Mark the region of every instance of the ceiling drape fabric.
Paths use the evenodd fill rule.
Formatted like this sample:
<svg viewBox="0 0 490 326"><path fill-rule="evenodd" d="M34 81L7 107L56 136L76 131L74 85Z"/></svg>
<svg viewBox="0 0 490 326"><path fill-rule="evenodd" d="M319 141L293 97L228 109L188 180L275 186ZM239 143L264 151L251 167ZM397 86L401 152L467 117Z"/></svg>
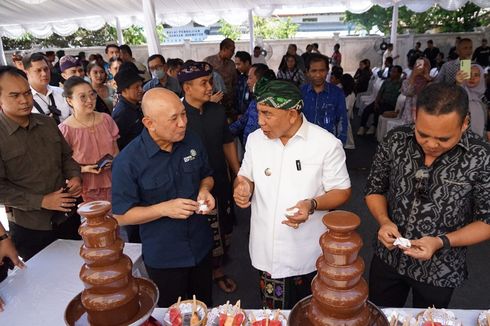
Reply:
<svg viewBox="0 0 490 326"><path fill-rule="evenodd" d="M17 0L1 0L0 5L0 36L6 36L12 38L20 37L24 32L30 32L34 37L45 38L54 33L64 36L72 34L80 27L93 31L99 29L107 23L112 26L116 26L115 17L119 17L120 22L123 29L132 25L145 26L142 0L86 0L82 1L62 0L47 0L43 2L31 4ZM374 4L387 8L398 2L399 7L404 6L416 12L423 12L436 4L447 10L457 10L470 1L483 8L490 8L490 0L333 0L329 1L309 0L300 1L295 0L154 0L156 19L156 24L163 23L173 26L184 26L192 21L205 26L212 24L222 19L230 23L237 24L245 22L248 17L248 12L251 8L256 16L270 16L275 9L319 7L324 8L326 12L331 8L347 10L356 13L366 12Z"/></svg>

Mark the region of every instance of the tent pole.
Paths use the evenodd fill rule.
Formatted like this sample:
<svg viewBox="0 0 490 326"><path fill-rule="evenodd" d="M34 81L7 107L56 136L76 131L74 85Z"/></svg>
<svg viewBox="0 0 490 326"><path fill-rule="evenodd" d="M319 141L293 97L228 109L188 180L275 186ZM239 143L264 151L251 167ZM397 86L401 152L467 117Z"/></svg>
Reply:
<svg viewBox="0 0 490 326"><path fill-rule="evenodd" d="M160 42L158 36L156 32L156 28L155 9L154 0L142 0L143 7L144 27L147 43L149 56L155 54L161 54Z"/></svg>
<svg viewBox="0 0 490 326"><path fill-rule="evenodd" d="M397 54L398 53L397 48L397 33L398 13L399 6L398 5L398 1L394 1L393 6L392 23L391 30L390 43L392 43L394 48L394 50Z"/></svg>
<svg viewBox="0 0 490 326"><path fill-rule="evenodd" d="M7 65L7 63L4 50L3 43L1 36L0 37L0 64L3 65Z"/></svg>
<svg viewBox="0 0 490 326"><path fill-rule="evenodd" d="M250 8L248 12L249 30L249 53L252 54L253 54L254 46L254 27L253 10L251 9Z"/></svg>
<svg viewBox="0 0 490 326"><path fill-rule="evenodd" d="M120 23L119 17L116 16L115 19L116 23L117 37L117 41L119 46L124 44L124 40L122 31Z"/></svg>

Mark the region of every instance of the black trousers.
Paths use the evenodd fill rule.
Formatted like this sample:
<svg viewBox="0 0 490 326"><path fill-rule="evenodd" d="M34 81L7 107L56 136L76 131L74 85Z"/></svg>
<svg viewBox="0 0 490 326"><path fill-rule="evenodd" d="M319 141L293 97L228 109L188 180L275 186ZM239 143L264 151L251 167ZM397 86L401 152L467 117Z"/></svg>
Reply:
<svg viewBox="0 0 490 326"><path fill-rule="evenodd" d="M161 269L149 267L145 264L146 269L151 280L155 282L158 287L160 294L158 302L158 307L168 307L177 302L179 295L183 300L190 299L195 294L197 299L205 303L208 307L212 307L212 261L210 252L198 265L193 267Z"/></svg>
<svg viewBox="0 0 490 326"><path fill-rule="evenodd" d="M57 239L61 239L80 240L81 238L78 233L78 229L80 225L80 217L77 215L72 216L62 223L58 225L53 225L53 230L43 231L45 230L34 230L23 227L13 222L9 221L9 232L20 257L22 257L25 262Z"/></svg>
<svg viewBox="0 0 490 326"><path fill-rule="evenodd" d="M382 307L402 307L404 306L410 290L412 290L413 304L413 308L425 308L433 306L437 308L447 308L451 299L454 288L449 288L439 287L416 281L406 276L400 274L390 266L385 263L375 255L372 259L369 278L369 300L375 304Z"/></svg>
<svg viewBox="0 0 490 326"><path fill-rule="evenodd" d="M382 114L387 111L393 111L395 108L392 106L381 103L378 109L378 111L375 110L374 102L364 108L364 110L362 113L360 126L365 127L369 118L370 114L374 114L373 126L376 127L378 123L379 117Z"/></svg>

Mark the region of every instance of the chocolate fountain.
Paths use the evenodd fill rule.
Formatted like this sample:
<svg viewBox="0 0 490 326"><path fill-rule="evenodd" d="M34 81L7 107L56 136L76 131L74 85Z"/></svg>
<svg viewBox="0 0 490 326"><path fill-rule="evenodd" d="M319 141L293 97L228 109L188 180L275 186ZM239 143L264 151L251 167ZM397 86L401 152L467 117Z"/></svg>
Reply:
<svg viewBox="0 0 490 326"><path fill-rule="evenodd" d="M320 243L323 253L316 262L317 274L312 283L312 295L298 302L290 313L288 325L295 326L389 326L388 322L385 316L378 308L368 301L368 288L367 283L362 277L365 267L363 259L358 255L363 243L361 237L354 231L360 224L360 218L355 214L344 211L333 211L323 216L323 222L329 229L320 237Z"/></svg>
<svg viewBox="0 0 490 326"><path fill-rule="evenodd" d="M112 205L106 201L95 201L86 203L79 207L78 212L85 220L78 230L84 242L80 250L80 255L85 262L80 270L80 278L86 288L70 302L65 312L65 320L68 325L102 325L106 326L125 325L140 325L148 319L156 305L158 298L158 289L154 283L147 279L132 277L132 270L133 263L127 255L123 254L124 243L117 235L118 222L108 215Z"/></svg>

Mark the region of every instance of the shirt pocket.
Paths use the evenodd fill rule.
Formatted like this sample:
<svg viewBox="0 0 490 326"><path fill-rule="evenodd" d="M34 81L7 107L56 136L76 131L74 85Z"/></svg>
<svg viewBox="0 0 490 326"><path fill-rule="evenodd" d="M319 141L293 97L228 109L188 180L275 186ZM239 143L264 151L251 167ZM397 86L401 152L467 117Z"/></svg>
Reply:
<svg viewBox="0 0 490 326"><path fill-rule="evenodd" d="M154 204L169 200L175 198L175 190L169 176L163 175L154 176L149 180L144 180L141 189L142 201L148 204Z"/></svg>
<svg viewBox="0 0 490 326"><path fill-rule="evenodd" d="M180 184L179 191L179 197L192 199L194 200L197 198L193 198L198 192L201 180L201 172L202 162L199 157L195 157L193 160L183 163L181 167L181 172L182 180Z"/></svg>
<svg viewBox="0 0 490 326"><path fill-rule="evenodd" d="M9 176L9 178L14 176L18 176L19 171L27 171L23 168L26 167L27 161L26 152L26 148L22 147L18 148L14 148L7 151L1 154L4 164L6 172L5 174Z"/></svg>
<svg viewBox="0 0 490 326"><path fill-rule="evenodd" d="M299 193L310 194L309 196L315 196L317 190L315 185L322 185L322 163L313 161L300 161L300 171L298 165L293 173L294 183L292 183Z"/></svg>

